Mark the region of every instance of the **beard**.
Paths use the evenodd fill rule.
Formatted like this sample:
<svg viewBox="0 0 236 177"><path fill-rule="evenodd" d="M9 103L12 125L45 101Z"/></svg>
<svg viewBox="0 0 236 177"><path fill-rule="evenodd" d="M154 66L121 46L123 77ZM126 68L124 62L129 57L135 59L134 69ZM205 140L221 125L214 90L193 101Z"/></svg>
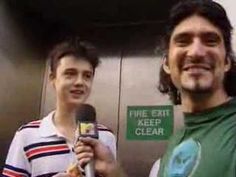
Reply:
<svg viewBox="0 0 236 177"><path fill-rule="evenodd" d="M180 79L181 83L182 90L191 93L208 93L213 91L214 89L214 82L215 72L215 61L209 58L194 58L196 59L183 60L183 61L179 67L179 71L182 75ZM187 67L193 65L198 66L198 68L193 68L185 69L186 65Z"/></svg>
<svg viewBox="0 0 236 177"><path fill-rule="evenodd" d="M182 82L181 87L181 89L185 92L191 93L194 94L203 94L212 93L213 89L214 91L213 80L204 80L199 78L197 79L192 78Z"/></svg>

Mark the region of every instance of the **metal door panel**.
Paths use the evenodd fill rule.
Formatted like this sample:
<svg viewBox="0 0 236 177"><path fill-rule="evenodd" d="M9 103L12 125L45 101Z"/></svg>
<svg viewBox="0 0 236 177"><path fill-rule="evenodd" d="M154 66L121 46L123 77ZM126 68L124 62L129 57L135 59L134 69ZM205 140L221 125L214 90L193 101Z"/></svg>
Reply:
<svg viewBox="0 0 236 177"><path fill-rule="evenodd" d="M0 19L1 23L0 28L0 80L1 85L0 92L0 153L1 151L0 160L0 172L3 167L10 143L15 133L20 126L34 119L39 119L39 114L42 86L45 63L34 51L24 39L22 35L21 30L12 17L9 11L4 5L3 0L0 3Z"/></svg>
<svg viewBox="0 0 236 177"><path fill-rule="evenodd" d="M120 112L120 118L119 125L120 129L119 134L119 155L121 162L124 166L130 177L139 177L148 176L150 170L152 165L157 159L161 157L165 150L167 145L167 141L149 141L127 140L126 137L126 130L127 120L126 114L127 110L127 106L138 105L144 105L148 106L153 105L172 105L167 96L163 96L157 89L158 82L159 76L159 71L161 59L158 57L151 55L141 56L135 55L137 56L127 56L122 59L121 88L121 99L120 103L121 107ZM181 125L181 118L175 120L175 129ZM181 116L177 108L175 108L177 115Z"/></svg>

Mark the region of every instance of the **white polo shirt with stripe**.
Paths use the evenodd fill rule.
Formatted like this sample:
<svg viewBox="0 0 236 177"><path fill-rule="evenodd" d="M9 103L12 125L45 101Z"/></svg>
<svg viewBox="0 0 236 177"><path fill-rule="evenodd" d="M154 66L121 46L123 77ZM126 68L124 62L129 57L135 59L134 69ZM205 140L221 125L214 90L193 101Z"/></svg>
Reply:
<svg viewBox="0 0 236 177"><path fill-rule="evenodd" d="M65 138L58 133L54 125L52 120L54 112L51 112L50 114L41 120L31 122L21 127L16 133L11 143L5 165L2 174L3 176L10 177L30 176L37 177L47 177L52 176L59 172L65 172L69 165L76 162L76 157L73 151L73 145L68 143ZM102 125L98 125L99 140L109 147L115 157L116 155L116 140L114 134L108 129Z"/></svg>

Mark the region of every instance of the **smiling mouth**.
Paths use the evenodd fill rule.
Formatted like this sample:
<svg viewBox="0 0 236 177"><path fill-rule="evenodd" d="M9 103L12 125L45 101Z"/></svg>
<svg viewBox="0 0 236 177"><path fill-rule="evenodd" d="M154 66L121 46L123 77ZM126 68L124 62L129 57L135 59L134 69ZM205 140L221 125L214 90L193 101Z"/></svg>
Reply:
<svg viewBox="0 0 236 177"><path fill-rule="evenodd" d="M185 66L181 69L184 71L190 71L194 70L195 71L200 70L198 71L203 70L209 71L210 69L211 71L211 66L207 65L199 64L190 64Z"/></svg>
<svg viewBox="0 0 236 177"><path fill-rule="evenodd" d="M75 95L80 95L84 94L84 91L80 90L73 90L69 92Z"/></svg>

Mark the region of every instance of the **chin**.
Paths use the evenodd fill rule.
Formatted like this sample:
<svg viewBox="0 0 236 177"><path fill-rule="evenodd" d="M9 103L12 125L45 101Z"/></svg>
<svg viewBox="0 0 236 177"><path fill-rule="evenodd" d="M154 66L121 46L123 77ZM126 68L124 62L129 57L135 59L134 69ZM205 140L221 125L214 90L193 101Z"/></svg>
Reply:
<svg viewBox="0 0 236 177"><path fill-rule="evenodd" d="M212 88L212 87L208 85L203 85L205 86L201 85L197 85L193 86L189 87L191 86L183 86L182 89L188 92L197 93L211 93L213 89Z"/></svg>
<svg viewBox="0 0 236 177"><path fill-rule="evenodd" d="M188 91L198 93L196 92L203 93L212 92L213 88L213 81L208 79L206 80L190 80L183 82L182 83L182 89Z"/></svg>
<svg viewBox="0 0 236 177"><path fill-rule="evenodd" d="M86 101L84 99L81 99L77 100L73 100L68 102L69 105L78 106L84 103Z"/></svg>

